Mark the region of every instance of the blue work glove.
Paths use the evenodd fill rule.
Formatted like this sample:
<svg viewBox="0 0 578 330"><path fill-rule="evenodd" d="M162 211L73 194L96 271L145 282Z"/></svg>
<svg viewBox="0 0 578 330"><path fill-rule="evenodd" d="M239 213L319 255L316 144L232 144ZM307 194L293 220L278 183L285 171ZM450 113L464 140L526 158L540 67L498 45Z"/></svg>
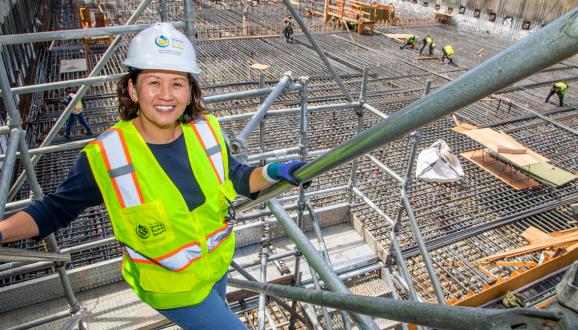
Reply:
<svg viewBox="0 0 578 330"><path fill-rule="evenodd" d="M302 161L296 160L280 163L274 162L267 165L264 168L266 176L265 179L271 179L270 182L275 182L279 180L284 180L295 186L299 186L300 183L297 180L293 175L295 171L307 163ZM312 183L309 181L304 184L304 188L307 188Z"/></svg>

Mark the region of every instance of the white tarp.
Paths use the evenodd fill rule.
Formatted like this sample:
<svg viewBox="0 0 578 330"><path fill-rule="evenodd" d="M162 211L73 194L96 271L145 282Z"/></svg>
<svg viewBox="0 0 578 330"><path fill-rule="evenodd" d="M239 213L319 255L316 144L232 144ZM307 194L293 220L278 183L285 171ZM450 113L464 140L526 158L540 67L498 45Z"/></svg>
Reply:
<svg viewBox="0 0 578 330"><path fill-rule="evenodd" d="M464 178L464 173L460 163L458 157L452 154L451 150L445 141L440 139L424 150L419 153L416 166L416 177L425 181L432 182L454 182Z"/></svg>

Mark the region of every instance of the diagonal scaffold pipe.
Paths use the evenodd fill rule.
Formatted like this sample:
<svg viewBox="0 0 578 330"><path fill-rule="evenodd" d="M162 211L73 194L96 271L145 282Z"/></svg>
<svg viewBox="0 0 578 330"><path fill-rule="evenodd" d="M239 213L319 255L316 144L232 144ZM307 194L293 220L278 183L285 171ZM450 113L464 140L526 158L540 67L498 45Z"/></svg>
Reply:
<svg viewBox="0 0 578 330"><path fill-rule="evenodd" d="M308 263L325 283L331 291L345 293L349 293L347 286L341 281L336 273L312 244L301 230L298 225L284 209L277 200L273 199L267 203L267 207L272 211L278 222L284 229L290 239L294 242L296 247L306 258ZM376 330L378 327L373 319L365 315L351 314L351 318L355 321L360 329L365 330Z"/></svg>
<svg viewBox="0 0 578 330"><path fill-rule="evenodd" d="M541 29L494 56L482 64L437 90L357 135L296 171L294 175L299 181L307 181L401 137L423 126L479 100L528 76L578 53L578 6ZM235 205L238 211L243 211L293 188L288 182L280 182L260 193L256 199Z"/></svg>

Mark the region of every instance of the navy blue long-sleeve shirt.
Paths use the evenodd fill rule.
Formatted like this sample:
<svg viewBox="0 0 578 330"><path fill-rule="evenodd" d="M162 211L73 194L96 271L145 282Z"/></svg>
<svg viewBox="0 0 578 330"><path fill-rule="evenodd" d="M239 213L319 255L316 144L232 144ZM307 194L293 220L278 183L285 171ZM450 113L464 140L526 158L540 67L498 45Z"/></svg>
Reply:
<svg viewBox="0 0 578 330"><path fill-rule="evenodd" d="M59 186L55 192L47 195L44 199L33 204L23 210L33 217L39 229L39 234L35 239L41 239L60 228L64 227L77 218L79 214L89 207L98 205L103 203L102 195L95 180L85 153L80 153L72 167L66 180ZM179 190L191 211L205 202L205 198L195 178L188 157L184 137L182 133L179 138L167 144L147 144L163 169ZM232 182L237 193L249 198L255 198L256 194L250 194L249 177L255 168L238 162L231 156L227 145L227 151L229 155L229 177Z"/></svg>

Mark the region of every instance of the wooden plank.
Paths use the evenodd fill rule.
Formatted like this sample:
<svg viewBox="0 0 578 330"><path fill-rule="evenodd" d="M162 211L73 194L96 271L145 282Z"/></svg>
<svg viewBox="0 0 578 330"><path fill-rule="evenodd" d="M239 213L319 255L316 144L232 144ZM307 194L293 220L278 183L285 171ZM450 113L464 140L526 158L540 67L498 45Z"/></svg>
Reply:
<svg viewBox="0 0 578 330"><path fill-rule="evenodd" d="M250 66L250 67L256 69L260 70L264 70L270 67L269 66L269 65L259 63L255 63Z"/></svg>
<svg viewBox="0 0 578 330"><path fill-rule="evenodd" d="M551 304L557 300L558 296L556 295L555 295L551 297L538 304L537 304L534 306L540 309L547 309L550 305Z"/></svg>
<svg viewBox="0 0 578 330"><path fill-rule="evenodd" d="M514 149L524 148L524 146L512 139L505 138L504 135L490 128L483 128L481 129L471 130L460 132L464 134L495 152L498 150L498 146ZM539 161L527 154L499 154L508 160L513 164L520 167L539 163Z"/></svg>
<svg viewBox="0 0 578 330"><path fill-rule="evenodd" d="M498 261L494 264L497 266L504 267L529 267L529 268L538 266L537 265L537 263L533 261Z"/></svg>
<svg viewBox="0 0 578 330"><path fill-rule="evenodd" d="M578 233L578 229L574 228L573 228L571 229L570 229L549 233L550 236L557 237L565 236L570 235L576 234Z"/></svg>
<svg viewBox="0 0 578 330"><path fill-rule="evenodd" d="M521 235L522 237L532 244L549 240L553 238L554 237L533 226L529 226Z"/></svg>
<svg viewBox="0 0 578 330"><path fill-rule="evenodd" d="M497 148L497 152L501 154L505 153L510 154L523 154L527 153L528 148L517 148L507 147L500 145L498 145Z"/></svg>
<svg viewBox="0 0 578 330"><path fill-rule="evenodd" d="M567 247L575 244L578 240L578 234L570 237L557 238L553 238L549 240L527 245L522 247L497 254L479 259L478 262L480 264L486 264L492 261L505 258L518 256L547 249Z"/></svg>
<svg viewBox="0 0 578 330"><path fill-rule="evenodd" d="M458 118L454 115L452 115L457 125L456 127L451 128L453 131L460 132L460 133L464 131L476 129L478 129L478 127L477 126L466 123L458 124L457 119Z"/></svg>
<svg viewBox="0 0 578 330"><path fill-rule="evenodd" d="M530 149L525 148L527 149L527 153L532 157L538 160L539 161L545 162L549 162L549 159L537 153ZM512 143L518 144L521 147L523 147L523 145L519 144L516 140L507 134L505 133L500 131L499 133L503 138L508 140Z"/></svg>
<svg viewBox="0 0 578 330"><path fill-rule="evenodd" d="M382 34L389 38L396 39L404 39L408 37L412 36L412 34L384 34L386 33Z"/></svg>
<svg viewBox="0 0 578 330"><path fill-rule="evenodd" d="M463 157L471 161L508 185L516 190L521 190L533 187L537 187L541 185L523 172L518 170L512 166L508 164L490 156L489 154L482 150L476 150L467 152L459 154Z"/></svg>
<svg viewBox="0 0 578 330"><path fill-rule="evenodd" d="M486 49L483 48L479 49L476 53L476 55L478 55L485 51L485 50Z"/></svg>
<svg viewBox="0 0 578 330"><path fill-rule="evenodd" d="M456 126L459 126L461 124L458 119L456 115L452 113L452 115L451 116Z"/></svg>
<svg viewBox="0 0 578 330"><path fill-rule="evenodd" d="M475 295L466 298L452 305L461 306L478 307L503 295L508 291L513 291L528 284L539 280L552 273L569 265L578 259L578 249L574 249L558 257L552 259L536 267L524 272L514 275L508 280L499 282L495 284Z"/></svg>
<svg viewBox="0 0 578 330"><path fill-rule="evenodd" d="M415 59L417 60L427 60L440 59L434 56L420 56Z"/></svg>

